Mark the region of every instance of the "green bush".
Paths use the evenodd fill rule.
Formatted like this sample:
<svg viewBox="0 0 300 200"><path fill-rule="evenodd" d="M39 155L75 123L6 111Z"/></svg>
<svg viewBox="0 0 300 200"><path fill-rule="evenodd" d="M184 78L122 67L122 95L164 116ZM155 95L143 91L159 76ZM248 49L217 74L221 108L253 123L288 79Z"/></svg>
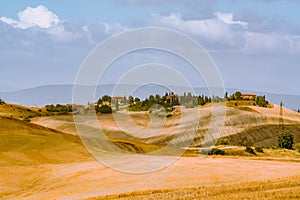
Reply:
<svg viewBox="0 0 300 200"><path fill-rule="evenodd" d="M29 116L26 116L23 120L26 122L30 122L31 120Z"/></svg>
<svg viewBox="0 0 300 200"><path fill-rule="evenodd" d="M245 150L247 152L251 154L256 155L255 151L254 150L254 149L249 146L247 146Z"/></svg>
<svg viewBox="0 0 300 200"><path fill-rule="evenodd" d="M225 151L217 148L214 148L208 152L208 155L225 155Z"/></svg>
<svg viewBox="0 0 300 200"><path fill-rule="evenodd" d="M98 113L99 112L103 114L112 113L112 108L110 106L106 105L103 105L99 107L96 107L96 112Z"/></svg>
<svg viewBox="0 0 300 200"><path fill-rule="evenodd" d="M255 146L255 151L260 153L264 153L263 148L261 146L257 146L256 148Z"/></svg>
<svg viewBox="0 0 300 200"><path fill-rule="evenodd" d="M169 113L168 113L166 117L168 118L173 116L173 114Z"/></svg>
<svg viewBox="0 0 300 200"><path fill-rule="evenodd" d="M248 156L249 154L243 150L241 149L226 149L225 151L225 155L232 156Z"/></svg>
<svg viewBox="0 0 300 200"><path fill-rule="evenodd" d="M281 148L287 149L291 149L293 148L294 140L294 135L288 132L283 132L278 138L278 146Z"/></svg>
<svg viewBox="0 0 300 200"><path fill-rule="evenodd" d="M64 105L58 104L54 106L53 104L49 105L46 105L45 107L48 112L56 112L60 114L68 114L68 113L73 111L72 106L73 105Z"/></svg>

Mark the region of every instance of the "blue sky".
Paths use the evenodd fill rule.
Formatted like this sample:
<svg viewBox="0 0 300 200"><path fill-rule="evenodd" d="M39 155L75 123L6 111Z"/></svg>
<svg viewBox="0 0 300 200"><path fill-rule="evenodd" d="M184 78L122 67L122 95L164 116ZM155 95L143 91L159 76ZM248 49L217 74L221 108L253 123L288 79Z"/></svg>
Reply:
<svg viewBox="0 0 300 200"><path fill-rule="evenodd" d="M54 0L42 1L7 1L0 1L0 91L26 88L50 84L72 84L82 61L97 44L113 35L130 29L151 26L170 28L184 33L191 37L205 47L217 65L222 75L226 87L246 89L277 93L286 93L300 95L299 81L300 67L300 2L296 0L188 0L154 0L74 1L69 0L63 1ZM149 59L149 51L142 54L137 54L139 61L131 64L138 64L142 60L155 62L166 60L154 53L156 59ZM172 61L164 63L172 65ZM122 62L127 63L126 59Z"/></svg>

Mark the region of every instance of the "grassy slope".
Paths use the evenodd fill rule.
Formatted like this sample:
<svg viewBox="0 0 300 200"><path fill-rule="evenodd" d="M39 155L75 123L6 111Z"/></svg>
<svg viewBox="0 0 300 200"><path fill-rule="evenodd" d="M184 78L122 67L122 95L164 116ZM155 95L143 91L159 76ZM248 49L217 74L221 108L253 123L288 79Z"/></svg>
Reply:
<svg viewBox="0 0 300 200"><path fill-rule="evenodd" d="M242 138L247 138L252 141L254 145L258 145L267 147L276 146L278 137L283 131L287 131L291 133L295 136L295 142L300 142L300 114L286 108L283 108L282 122L280 122L280 107L276 105L273 105L272 108L264 108L252 106L238 107L239 110L243 110L246 114L247 113L249 124L248 126L244 126L244 128L234 134L226 134L232 144L237 145ZM239 118L240 124L237 123L233 125L239 127L243 124L247 123L246 117L239 114L238 116ZM231 124L235 122L230 121ZM236 116L235 119L239 119Z"/></svg>
<svg viewBox="0 0 300 200"><path fill-rule="evenodd" d="M279 128L279 106L274 105L270 108L261 108L254 106L247 106L227 107L226 110L226 116L225 125L222 131L222 137L229 137L233 144L237 144L241 138L248 137L254 144L269 147L276 145L278 135L285 130L289 131L295 135L295 142L300 142L300 114L285 108L283 117L284 129ZM141 136L143 139L138 139L134 138L132 133L134 132L131 128L129 123L124 120L124 124L127 129L132 131L130 132L131 136L121 131L116 124L112 115L103 115L99 117L100 126L106 133L108 137L117 139L154 144L161 146L166 145L173 137L177 133L180 122L180 115L171 117L166 120L164 128L160 130L155 136L148 138L146 129L137 130L136 132L137 137ZM59 130L68 133L76 135L76 129L72 120L72 116L50 116L48 117L40 117L32 120L34 121L32 122L45 126ZM200 146L204 135L206 134L210 124L211 114L209 105L204 107L200 108L200 117L199 127L194 141L193 146ZM148 126L151 121L148 115L144 113L135 113L130 115L132 119L138 126ZM94 128L98 128L98 124L91 124L88 120L84 123ZM194 116L188 116L189 120L193 121ZM184 138L182 138L182 143L185 143ZM122 117L122 114L117 114Z"/></svg>
<svg viewBox="0 0 300 200"><path fill-rule="evenodd" d="M25 166L23 165L36 166L42 164L56 164L83 161L91 158L82 145L78 137L73 135L65 134L57 130L55 130L38 125L0 116L0 166ZM119 195L104 197L114 199L121 197L125 199L169 199L177 197L179 199L207 199L208 196L213 199L258 199L265 198L274 199L279 197L282 199L290 199L300 197L299 184L300 186L299 177L291 179L284 179L279 181L257 182L234 185L229 185L228 187L218 186L211 186L197 188L179 189L153 190L142 192L137 192ZM254 132L253 139L260 140L260 135L262 130L269 130L268 126L273 126L277 120L276 115L277 111L273 110L266 111L250 107L240 107L238 108L229 108L228 111L229 120L227 126L226 134L230 136L237 135L244 132L236 132L232 135L229 130L250 130L257 127L257 116L263 116L261 122L267 127L253 131L245 132L244 135ZM126 140L126 138L114 138L111 142L124 149L130 151L139 152L152 151L160 148L160 146L142 143L135 141ZM298 132L298 115L294 113L288 113L285 117L286 121L295 126L291 131ZM65 122L72 123L71 116L51 116L56 120L62 121L67 126ZM135 120L142 125L148 123L147 117L141 118L136 116ZM173 117L168 124L171 128L176 122L177 117ZM269 135L271 138L275 135L272 130ZM204 120L209 114L205 111ZM43 120L47 121L48 117L44 117ZM205 119L201 124L205 126ZM112 120L110 116L106 120ZM161 141L166 137L162 136ZM28 114L32 114L30 110Z"/></svg>
<svg viewBox="0 0 300 200"><path fill-rule="evenodd" d="M283 128L278 125L270 124L266 124L268 125L260 125L252 127L250 127L236 134L227 137L231 142L231 144L236 145L238 145L241 140L241 138L245 137L252 141L253 144L257 146L265 146L263 147L277 146L278 137L283 131L287 131L291 133L295 136L294 138L296 143L300 142L300 124L288 124L283 126Z"/></svg>
<svg viewBox="0 0 300 200"><path fill-rule="evenodd" d="M28 107L20 105L5 103L7 104L0 105L0 116L8 117L16 119L24 120L27 117L31 118L40 116L44 116L48 114L46 110L41 108L35 107Z"/></svg>
<svg viewBox="0 0 300 200"><path fill-rule="evenodd" d="M90 156L83 146L80 139L77 135L66 134L57 130L31 123L23 122L24 121L4 117L0 117L0 153L1 158L0 164L5 165L16 164L25 165L29 165L47 163L65 163L85 160ZM128 152L140 153L153 152L162 148L161 146L149 144L141 142L133 141L119 138L109 140L116 146ZM176 150L174 149L168 149L165 154L172 155ZM70 119L66 116L56 116L60 119Z"/></svg>
<svg viewBox="0 0 300 200"><path fill-rule="evenodd" d="M78 137L62 133L52 129L14 119L4 117L0 117L0 165L4 166L15 165L37 165L45 163L63 163L81 161L91 157L89 155L82 145Z"/></svg>

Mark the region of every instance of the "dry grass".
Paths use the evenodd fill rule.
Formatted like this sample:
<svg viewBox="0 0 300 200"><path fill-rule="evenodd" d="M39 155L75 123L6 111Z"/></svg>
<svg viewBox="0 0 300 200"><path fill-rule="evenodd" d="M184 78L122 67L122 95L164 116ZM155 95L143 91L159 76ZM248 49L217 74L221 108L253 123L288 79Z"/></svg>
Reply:
<svg viewBox="0 0 300 200"><path fill-rule="evenodd" d="M281 179L266 181L252 182L236 184L227 184L215 186L204 186L196 188L175 189L155 190L141 191L139 192L125 193L114 195L109 195L101 197L92 198L89 200L116 199L130 200L143 199L208 199L222 200L233 199L269 199L267 200L276 199L300 199L300 176L295 176Z"/></svg>
<svg viewBox="0 0 300 200"><path fill-rule="evenodd" d="M45 108L33 107L28 107L20 105L14 104L9 104L5 103L7 104L0 105L0 116L23 120L26 118L32 118L36 117L43 116L51 115L51 113L47 112Z"/></svg>
<svg viewBox="0 0 300 200"><path fill-rule="evenodd" d="M14 106L5 108L0 117L0 198L21 199L49 199L68 198L72 199L94 194L99 191L105 194L114 194L124 192L130 192L117 195L99 197L99 199L234 199L299 199L299 187L300 183L299 162L294 162L299 155L296 151L265 149L265 153L260 154L256 157L246 158L239 155L243 149L237 149L238 153L234 158L216 156L203 159L183 157L167 169L161 170L145 175L145 181L142 174L135 174L123 173L113 170L94 161L84 148L78 136L71 116L50 116L33 119L35 124L5 117L13 114L13 118L19 118L20 110L27 115L40 111ZM236 108L227 108L227 119L223 135L241 137L249 134L255 142L272 143L271 139L276 137L278 133L270 127L278 122L276 107L266 109L249 106ZM119 147L127 151L141 153L154 151L158 149L176 133L179 117L175 116L167 119L165 128L156 137L142 138L136 138L121 131L116 125L111 115L101 115L101 125L112 142ZM284 122L291 127L290 131L299 134L299 115L289 110L285 110ZM198 137L205 133L211 116L210 107L200 109L201 117ZM142 126L147 126L150 118L145 114L136 113L132 115L134 122ZM89 130L97 129L99 125L90 121L87 116L83 116L83 125ZM198 156L197 152L189 151L186 156ZM141 130L136 130L143 136L147 136L148 132ZM128 157L119 163L131 163ZM193 116L188 116L189 120L193 121ZM176 150L170 149L170 154ZM298 134L294 139L299 140ZM287 160L291 162L281 162Z"/></svg>
<svg viewBox="0 0 300 200"><path fill-rule="evenodd" d="M222 130L222 137L228 137L233 145L237 145L242 138L246 137L251 140L254 145L268 147L277 145L277 141L278 135L285 130L289 131L295 135L295 143L300 142L300 114L284 108L283 121L283 127L279 127L279 107L275 105L271 108L263 108L251 106L226 107L226 117L225 124ZM148 114L144 112L142 113L130 113L130 117L135 125L140 126L140 128L136 128L132 126L132 122L126 118L126 114L122 113L114 114L121 120L122 128L119 127L112 115L99 115L98 118L99 123L89 120L89 116L82 116L85 120L81 122L88 127L97 128L101 127L108 137L112 139L119 139L163 146L167 144L171 139L179 133L180 129L180 114L166 119L164 124L157 132L155 126L151 127L151 122ZM71 134L77 135L76 129L74 124L72 116L50 116L46 117L39 117L32 120L35 123L62 131ZM199 108L200 116L199 126L192 146L196 147L201 146L203 139L206 134L211 124L211 107L208 106ZM183 128L196 119L192 116L187 110L187 123L183 123ZM178 147L186 142L185 134L182 134L183 137L178 139ZM151 130L157 133L154 135L150 134Z"/></svg>
<svg viewBox="0 0 300 200"><path fill-rule="evenodd" d="M81 161L91 157L89 155L82 145L78 137L62 133L58 131L34 124L10 118L0 117L0 166L21 165L37 165L45 163L60 163Z"/></svg>

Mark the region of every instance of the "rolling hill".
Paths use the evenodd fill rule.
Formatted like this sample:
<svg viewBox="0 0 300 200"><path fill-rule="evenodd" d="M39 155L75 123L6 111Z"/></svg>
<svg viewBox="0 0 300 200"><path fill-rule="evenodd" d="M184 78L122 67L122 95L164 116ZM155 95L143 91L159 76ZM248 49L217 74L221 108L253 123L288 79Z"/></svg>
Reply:
<svg viewBox="0 0 300 200"><path fill-rule="evenodd" d="M56 130L14 119L0 116L0 164L1 166L18 165L37 165L47 163L58 163L75 162L86 160L91 158L88 153L82 145L78 137L63 133Z"/></svg>
<svg viewBox="0 0 300 200"><path fill-rule="evenodd" d="M39 116L39 108L29 108L17 105L6 104L0 106L0 199L58 199L62 198L71 199L84 199L92 197L107 198L112 199L122 197L126 199L140 198L144 199L151 198L168 199L176 196L183 198L203 197L202 192L207 192L219 199L233 197L235 192L242 197L249 197L244 191L250 192L252 198L263 197L270 194L263 189L271 190L274 197L281 195L286 198L298 196L299 155L288 160L271 160L243 158L237 157L233 158L207 157L200 159L196 157L182 157L170 165L160 170L142 174L124 172L113 169L95 160L84 147L77 133L72 115ZM187 115L186 121L180 126L181 114L175 115L166 119L163 124L163 128L157 132L153 133L158 126L146 112L122 113L99 115L97 121L93 121L90 114L78 116L79 126L91 134L101 127L112 143L124 151L139 153L152 152L160 149L176 135L178 128L196 120L188 108L184 111ZM226 118L222 133L222 137L229 137L232 143L238 142L239 138L247 136L257 144L268 146L273 144L278 134L282 131L279 127L279 107L275 105L270 108L264 108L248 106L226 106ZM206 134L211 117L211 105L198 108L201 117L195 139L192 146L197 147L201 144L201 138ZM283 128L292 132L295 136L295 141L299 142L299 128L300 121L298 113L285 108L283 112ZM176 148L169 147L159 159L166 159L176 152ZM20 118L20 114L25 116L34 115L29 124ZM130 156L118 161L121 165L131 163ZM187 138L181 136L175 146L183 145ZM140 127L133 127L128 120L128 113L134 123ZM115 121L114 116L121 120L121 129ZM146 165L146 161L141 161L141 166ZM146 159L152 158L145 155Z"/></svg>
<svg viewBox="0 0 300 200"><path fill-rule="evenodd" d="M261 145L265 147L270 147L276 145L278 135L285 131L289 131L295 135L295 142L300 142L300 114L284 107L283 111L282 122L282 127L279 127L280 123L279 106L275 105L270 108L263 108L255 106L242 106L226 107L226 119L222 128L221 137L226 137L230 139L232 145L237 145L241 139L246 138L252 141L254 145ZM178 134L182 134L177 140L176 146L186 147L184 145L189 138L183 133L178 132L181 127L187 128L187 124L195 120L195 116L191 115L188 108L186 111L187 120L184 124L180 124L181 116L177 115L166 119L162 128L158 128L151 124L151 119L147 113L130 113L131 118L137 126L132 126L131 121L126 118L128 114L124 113L117 113L113 115L98 115L98 122L89 120L89 116L82 116L81 126L85 126L91 129L98 129L100 126L110 139L119 139L157 145L164 146ZM75 135L77 134L73 120L71 116L49 116L47 117L39 117L33 120L33 122L44 126L56 129L60 131ZM191 147L198 147L202 145L202 142L210 126L211 118L211 106L199 107L200 117L199 126ZM117 124L114 117L122 122ZM219 122L217 118L216 123Z"/></svg>

